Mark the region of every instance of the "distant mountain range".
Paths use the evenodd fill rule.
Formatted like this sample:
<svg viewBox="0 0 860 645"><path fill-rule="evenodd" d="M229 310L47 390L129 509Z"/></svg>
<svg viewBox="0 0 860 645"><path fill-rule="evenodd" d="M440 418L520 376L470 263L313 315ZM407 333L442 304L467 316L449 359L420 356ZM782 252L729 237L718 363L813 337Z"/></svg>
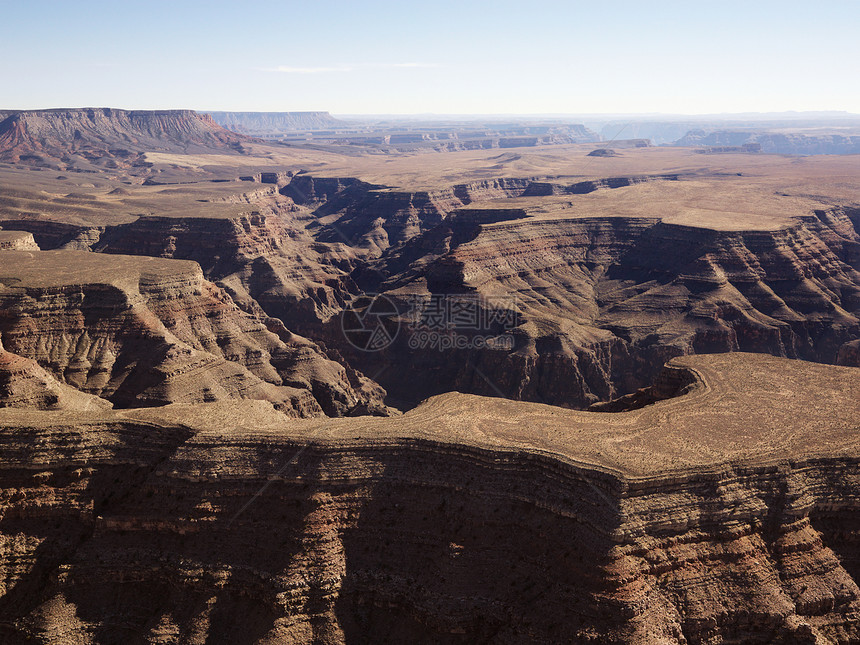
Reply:
<svg viewBox="0 0 860 645"><path fill-rule="evenodd" d="M349 123L333 118L329 112L321 111L286 112L238 112L213 111L208 112L217 124L235 132L258 136L293 131L312 130L323 130L350 127Z"/></svg>
<svg viewBox="0 0 860 645"><path fill-rule="evenodd" d="M794 119L784 115L751 115L748 119L740 115L728 115L714 119L681 117L674 120L667 118L614 120L602 123L586 122L599 131L604 141L633 138L647 138L657 145L704 147L735 147L758 144L761 152L783 154L860 154L860 116L840 113L829 117L818 117L814 114L799 113Z"/></svg>

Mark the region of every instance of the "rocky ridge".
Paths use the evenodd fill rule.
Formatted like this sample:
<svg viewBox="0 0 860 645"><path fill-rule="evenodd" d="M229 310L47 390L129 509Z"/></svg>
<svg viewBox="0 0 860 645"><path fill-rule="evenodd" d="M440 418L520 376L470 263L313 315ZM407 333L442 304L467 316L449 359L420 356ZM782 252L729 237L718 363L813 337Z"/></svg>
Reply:
<svg viewBox="0 0 860 645"><path fill-rule="evenodd" d="M692 383L686 394L629 412L598 414L457 394L439 396L398 419L283 421L262 401L209 404L206 416L190 406L66 415L0 410L0 474L9 493L0 504L4 590L0 631L8 642L113 642L129 631L152 643L180 638L192 643L345 642L355 641L439 643L494 642L710 643L734 640L752 643L843 643L857 639L860 622L860 527L857 399L841 396L860 387L857 370L734 353L674 359L670 369L685 372ZM807 423L789 421L801 408Z"/></svg>
<svg viewBox="0 0 860 645"><path fill-rule="evenodd" d="M249 315L278 319L286 328L316 341L331 359L379 379L398 405L408 407L451 386L461 390L582 408L647 387L668 357L690 353L743 350L848 365L857 365L860 238L856 206L830 204L826 198L729 194L727 203L719 201L729 179L709 184L683 171L575 180L553 177L474 179L431 190L402 190L353 178L272 171L217 185L221 192L204 200L203 187L158 187L147 202L121 197L129 216L101 216L97 228L82 218L78 226L42 219L11 219L4 225L30 230L44 248L87 248L113 254L139 254L198 261L206 278L221 288ZM516 327L454 332L473 346L420 350L421 338L400 320L402 332L388 349L371 354L355 349L342 332L341 315L362 292L386 294L403 315L439 299L465 294L484 300L505 295ZM692 207L670 201L677 195L688 200L691 190L714 196ZM734 205L752 210L735 224ZM419 381L411 377L415 365L428 377ZM652 213L645 206L666 202Z"/></svg>
<svg viewBox="0 0 860 645"><path fill-rule="evenodd" d="M774 162L763 155L707 156L664 149L626 150L616 158L585 158L590 145L578 150L415 155L416 168L389 154L325 170L315 154L273 166L273 157L212 171L213 155L151 154L158 167L145 180L126 172L57 174L40 165L1 169L0 212L6 227L29 231L42 248L86 248L105 253L39 252L22 233L5 238L29 248L0 253L0 641L110 643L136 638L151 643L393 642L850 643L860 639L857 369L772 358L768 353L856 365L860 251L856 182L850 163L805 159L783 160L779 178L765 176ZM379 353L356 351L342 330L340 312L363 300L363 292L383 292L398 309L399 337ZM437 339L469 339L469 348L413 347L415 306L432 310L440 301L447 312L472 303L489 328L435 327ZM350 365L385 383L407 408L423 396L449 390L394 418L382 419L384 391ZM398 146L437 146L437 138L406 132ZM599 414L500 398L504 396L614 412ZM511 131L516 143L548 133Z"/></svg>
<svg viewBox="0 0 860 645"><path fill-rule="evenodd" d="M86 410L112 407L110 402L95 396L85 394L72 387L60 383L33 360L7 352L0 342L0 408L16 408L50 410Z"/></svg>
<svg viewBox="0 0 860 645"><path fill-rule="evenodd" d="M193 260L199 263L207 277L229 292L232 298L247 312L291 321L289 329L297 329L305 318L327 320L341 311L349 294L357 291L349 275L357 256L355 251L343 244L324 244L316 242L295 219L287 218L264 208L256 209L228 218L143 216L132 223L108 229L93 249L106 253L137 254Z"/></svg>
<svg viewBox="0 0 860 645"><path fill-rule="evenodd" d="M348 127L348 123L332 117L330 113L323 111L285 112L230 112L206 111L218 125L235 132L257 136L272 135L297 130L327 130Z"/></svg>
<svg viewBox="0 0 860 645"><path fill-rule="evenodd" d="M243 212L227 215L144 215L129 223L105 228L92 248L103 252L192 259L248 313L279 319L289 329L322 343L330 357L378 378L399 404L410 406L452 384L458 389L580 408L647 387L668 357L691 353L743 350L848 365L857 364L852 344L859 337L858 306L860 243L857 209L813 200L790 217L758 216L754 227L723 226L712 210L703 224L668 214L599 216L587 212L594 195L630 200L645 189L658 195L689 191L697 182L674 173L569 182L536 178L476 180L433 191L401 191L349 178L321 177L300 173L232 196ZM372 354L356 350L343 335L340 315L361 292L385 293L405 315L415 304L462 293L485 299L503 295L517 302L509 308L517 328L506 330L502 345L426 352L409 346L417 338L406 329L387 350ZM419 388L410 375L417 364L428 377ZM500 329L488 329L477 335L499 337Z"/></svg>
<svg viewBox="0 0 860 645"><path fill-rule="evenodd" d="M463 294L485 303L502 297L517 326L504 330L505 343L497 349L490 342L477 349L444 349L430 353L421 348L422 329L405 329L390 348L372 355L342 349L343 355L362 369L374 373L387 366L382 382L394 396L413 401L442 391L429 388L409 393L405 373L416 363L434 375L427 384L455 383L458 390L578 407L632 392L652 381L662 363L673 355L730 351L752 351L830 363L856 364L851 348L860 335L860 276L858 270L858 210L841 208L821 209L768 230L723 230L672 223L651 217L566 217L564 209L550 217L498 203L495 208L460 209L438 226L354 272L352 277L367 292L381 292L396 303L402 314L440 300L452 302ZM337 330L331 325L328 331L302 330L335 347ZM501 329L485 328L481 332L500 339ZM493 219L467 225L477 215ZM461 337L481 333L454 329Z"/></svg>
<svg viewBox="0 0 860 645"><path fill-rule="evenodd" d="M37 362L58 380L123 407L184 402L200 402L234 398L250 398L270 401L287 414L303 416L348 414L358 407L383 411L381 391L373 389L362 377L327 359L314 344L287 331L279 321L256 318L240 310L225 292L204 279L200 267L193 262L63 251L24 252L4 251L0 260L0 333L7 351Z"/></svg>
<svg viewBox="0 0 860 645"><path fill-rule="evenodd" d="M680 146L737 147L756 146L763 153L807 155L818 154L860 154L860 134L808 134L801 132L776 132L740 130L720 130L712 131L695 129L688 132L672 144Z"/></svg>
<svg viewBox="0 0 860 645"><path fill-rule="evenodd" d="M355 248L365 257L377 258L390 248L396 248L418 235L435 227L456 210L473 203L508 198L590 193L605 188L618 188L651 181L678 180L678 175L664 175L609 178L570 183L539 178L497 178L472 181L433 191L402 191L349 178L315 177L300 172L280 192L295 202L312 210L316 220L311 226L314 237L321 242L343 242Z"/></svg>
<svg viewBox="0 0 860 645"><path fill-rule="evenodd" d="M0 122L0 161L27 161L51 165L60 162L74 165L76 159L113 168L146 163L141 157L143 153L156 151L195 152L218 150L238 152L247 138L224 129L207 115L201 115L191 110L131 111L108 108L71 108L14 112Z"/></svg>

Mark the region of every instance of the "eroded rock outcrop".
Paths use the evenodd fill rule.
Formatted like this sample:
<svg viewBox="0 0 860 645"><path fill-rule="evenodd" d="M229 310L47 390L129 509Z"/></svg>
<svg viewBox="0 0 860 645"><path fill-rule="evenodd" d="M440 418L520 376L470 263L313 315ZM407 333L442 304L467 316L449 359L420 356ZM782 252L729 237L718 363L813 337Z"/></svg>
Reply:
<svg viewBox="0 0 860 645"><path fill-rule="evenodd" d="M32 237L36 248L23 250L37 250L41 249L50 250L62 249L67 250L90 250L99 240L104 230L103 226L81 225L71 224L44 219L40 219L36 216L25 220L21 219L4 220L3 224L11 233L13 229L21 229ZM20 250L11 247L4 250ZM20 240L15 244L21 244Z"/></svg>
<svg viewBox="0 0 860 645"><path fill-rule="evenodd" d="M139 154L154 151L199 152L215 149L236 151L247 141L246 137L229 131L216 124L209 115L201 115L191 110L131 111L108 108L70 108L13 112L0 123L0 159L7 161L28 161L43 164L47 159L69 160L71 155L77 155L90 161L113 161L112 167L127 166L140 162Z"/></svg>
<svg viewBox="0 0 860 645"><path fill-rule="evenodd" d="M0 331L8 351L36 361L62 382L122 406L159 405L174 402L202 402L234 397L269 400L286 413L302 416L347 414L359 405L373 408L382 391L371 389L354 374L326 358L314 344L287 331L280 323L256 319L240 310L225 292L205 280L198 265L189 261L59 251L34 253L3 252L0 297Z"/></svg>
<svg viewBox="0 0 860 645"><path fill-rule="evenodd" d="M317 220L313 235L320 242L348 244L369 257L377 257L389 247L396 246L440 223L450 210L462 203L452 191L400 191L359 181L330 178L317 178L299 174L281 192L301 204L312 207Z"/></svg>
<svg viewBox="0 0 860 645"><path fill-rule="evenodd" d="M131 632L150 644L172 639L219 643L469 642L746 643L844 643L860 637L860 478L858 408L859 371L755 355L688 356L671 364L693 380L689 392L628 413L599 414L449 393L395 419L284 421L266 403L250 401L187 406L69 416L0 410L0 476L6 494L0 501L1 634L8 641L112 643Z"/></svg>
<svg viewBox="0 0 860 645"><path fill-rule="evenodd" d="M60 383L33 360L7 352L0 342L0 408L16 408L46 410L84 410L110 408L111 404L105 400L79 391L74 388Z"/></svg>
<svg viewBox="0 0 860 645"><path fill-rule="evenodd" d="M349 274L355 264L357 253L342 243L328 244L318 243L298 224L277 213L261 209L226 218L143 216L131 224L114 227L104 237L96 249L107 253L138 254L193 260L199 263L207 277L229 291L234 300L247 311L288 321L290 329L299 329L307 320L317 324L341 312L346 299L357 290Z"/></svg>
<svg viewBox="0 0 860 645"><path fill-rule="evenodd" d="M795 216L763 221L751 214L747 230L709 210L698 225L669 216L599 216L581 210L594 195L676 194L688 189L679 174L638 175L577 182L518 179L477 180L433 193L393 191L353 179L320 178L299 172L278 194L271 188L243 193L248 212L227 217L144 216L104 232L96 249L116 253L137 253L195 260L245 311L282 320L286 327L322 343L334 359L378 378L398 403L407 406L451 388L575 407L613 399L647 386L671 356L714 351L754 351L832 363L852 364L851 342L858 338L860 239L856 207L827 207L815 201ZM406 326L388 349L370 354L352 345L343 333L341 314L360 291L385 293L403 315L438 298L470 293L483 302L504 295L516 328L452 331L470 341L463 346L424 345ZM503 333L502 343L486 341ZM425 378L414 379L416 367Z"/></svg>
<svg viewBox="0 0 860 645"><path fill-rule="evenodd" d="M140 254L192 260L246 312L263 320L276 317L285 328L314 340L329 358L342 364L353 389L380 390L357 372L377 377L403 408L451 388L575 407L610 400L648 386L668 357L686 353L743 350L853 365L856 353L860 244L857 209L850 200L800 195L756 185L732 172L702 181L683 167L650 166L645 170L596 178L592 175L495 176L513 168L527 172L522 151L484 158L489 167L425 189L392 188L331 172L329 177L268 167L249 176L276 183L199 182L131 191L145 198L99 190L85 194L65 189L56 194L34 190L3 193L8 225L32 231L42 247L86 248L117 254ZM342 315L362 292L384 292L403 315L447 297L471 294L482 301L502 296L509 301L502 312L489 312L486 302L480 315L501 313L515 320L515 326L443 331L466 343L454 347L438 333L425 342L401 319L401 333L389 348L371 354L353 346L342 330ZM605 161L605 168L633 163L633 153Z"/></svg>
<svg viewBox="0 0 860 645"><path fill-rule="evenodd" d="M572 183L531 178L497 178L472 181L434 190L404 191L342 178L316 178L306 174L298 174L280 191L299 204L312 208L316 220L308 228L319 242L344 243L358 250L363 258L373 259L436 227L458 209L475 202L518 197L589 193L602 188L616 188L657 180L676 180L678 175L664 175L609 178ZM505 160L500 160L499 169L504 167Z"/></svg>
<svg viewBox="0 0 860 645"><path fill-rule="evenodd" d="M34 239L33 234L29 232L9 230L0 230L0 251L5 250L13 250L36 251L40 250Z"/></svg>
<svg viewBox="0 0 860 645"><path fill-rule="evenodd" d="M453 235L454 218L445 222L448 231L432 230L352 275L368 291L380 291L395 302L401 314L442 302L445 306L469 293L478 307L507 308L516 326L456 329L456 324L434 330L433 341L451 333L469 339L458 347L440 341L427 352L420 327L406 324L390 348L372 355L343 349L345 356L363 371L375 372L388 365L381 380L394 396L417 401L454 382L459 390L579 407L632 392L651 383L665 360L681 354L733 351L752 351L822 362L852 364L851 343L860 336L860 274L856 271L858 235L851 209L824 209L768 230L739 230L699 227L642 217L547 217L511 208L507 216L472 227L468 235ZM408 392L415 384L405 380L407 365L419 365L434 375L420 392ZM476 336L501 338L505 343L470 342ZM337 331L333 325L325 343L337 347ZM475 213L503 213L486 207L474 209ZM471 209L460 209L458 216L468 215Z"/></svg>

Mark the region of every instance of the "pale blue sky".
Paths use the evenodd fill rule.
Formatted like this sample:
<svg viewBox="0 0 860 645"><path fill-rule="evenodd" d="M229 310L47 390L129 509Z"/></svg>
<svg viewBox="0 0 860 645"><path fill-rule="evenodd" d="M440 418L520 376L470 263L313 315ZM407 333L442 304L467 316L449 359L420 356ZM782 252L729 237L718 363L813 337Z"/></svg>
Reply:
<svg viewBox="0 0 860 645"><path fill-rule="evenodd" d="M2 14L0 109L87 106L151 109L182 108L221 110L328 110L334 113L689 113L801 110L860 110L860 3L855 0L784 1L564 2L551 0L395 2L385 0L270 2L184 1L163 2L0 0Z"/></svg>

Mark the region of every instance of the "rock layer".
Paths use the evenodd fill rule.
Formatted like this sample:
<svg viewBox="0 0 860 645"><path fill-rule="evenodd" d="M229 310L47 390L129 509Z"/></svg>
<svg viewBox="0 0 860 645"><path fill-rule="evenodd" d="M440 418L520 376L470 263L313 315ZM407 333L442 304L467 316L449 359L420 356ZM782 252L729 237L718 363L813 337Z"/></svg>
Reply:
<svg viewBox="0 0 860 645"><path fill-rule="evenodd" d="M190 406L76 416L0 412L0 472L7 495L0 504L4 592L0 601L0 632L8 642L114 642L130 632L151 643L164 641L252 643L437 642L766 643L842 643L860 638L860 509L859 400L840 394L860 387L857 370L737 354L687 358L672 365L693 378L690 393L630 412L603 415L458 394L441 396L397 419L281 421L261 402L211 404L205 417ZM802 408L807 424L790 422Z"/></svg>
<svg viewBox="0 0 860 645"><path fill-rule="evenodd" d="M39 247L36 243L32 233L28 232L9 230L0 230L0 251L5 250L39 251Z"/></svg>
<svg viewBox="0 0 860 645"><path fill-rule="evenodd" d="M342 310L347 295L357 290L348 275L355 263L356 252L342 244L329 245L315 242L297 223L278 213L254 210L232 218L196 218L145 216L132 223L111 228L97 246L97 250L113 254L144 254L152 256L194 260L200 264L208 278L228 290L237 303L247 310L289 321L289 329L298 329L306 319L316 321L327 320Z"/></svg>
<svg viewBox="0 0 860 645"><path fill-rule="evenodd" d="M130 111L107 108L73 108L14 112L0 123L0 159L7 161L29 161L42 162L46 159L67 160L74 154L91 161L108 160L127 166L139 161L138 154L155 151L198 152L215 149L235 151L247 138L222 128L208 115L201 115L191 110Z"/></svg>
<svg viewBox="0 0 860 645"><path fill-rule="evenodd" d="M575 180L566 177L476 178L433 190L400 190L345 177L265 172L274 184L218 183L220 194L206 201L201 186L158 189L148 201L128 201L129 207L151 212L115 225L73 226L35 220L13 220L10 226L28 227L42 245L81 246L115 254L142 254L197 261L207 278L225 290L246 313L278 319L288 329L320 342L331 359L380 379L396 404L407 407L450 388L581 408L647 387L667 358L686 353L744 350L849 365L857 362L852 343L859 338L860 239L856 206L828 204L826 199L747 190L744 178L703 181L680 171ZM354 347L342 331L342 314L361 292L384 292L404 314L436 297L469 294L485 299L505 296L515 329L450 330L463 345L429 347L401 320L402 332L388 350L369 354ZM372 398L375 385L357 376L350 383Z"/></svg>
<svg viewBox="0 0 860 645"><path fill-rule="evenodd" d="M387 366L381 382L399 399L417 401L454 382L459 390L579 407L625 394L649 384L667 358L681 354L735 351L752 351L830 363L853 364L852 344L860 335L860 275L856 268L860 241L855 210L840 208L816 211L805 217L765 230L724 230L671 223L654 218L530 216L528 209L495 210L484 208L459 210L456 217L367 267L355 278L367 291L381 291L397 303L401 314L440 301L449 303L466 294L489 308L494 300L509 310L517 325L505 330L507 342L495 349L492 343L425 349L421 326L407 325L392 347L372 355L343 348L344 355L364 371L375 372ZM422 390L405 380L405 372L415 363L435 375ZM460 329L450 323L442 332L469 338L488 335L497 339L501 329ZM469 221L472 212L492 219L457 232L457 217ZM324 342L336 347L338 331L332 323Z"/></svg>
<svg viewBox="0 0 860 645"><path fill-rule="evenodd" d="M61 381L122 406L161 405L172 402L199 402L232 398L252 398L270 401L287 413L297 415L346 414L358 406L375 406L366 393L357 393L349 381L363 387L356 376L323 356L316 346L272 321L269 325L239 310L227 294L205 280L199 267L193 262L58 251L37 253L3 252L0 280L0 332L7 350L38 362Z"/></svg>
<svg viewBox="0 0 860 645"><path fill-rule="evenodd" d="M112 407L109 402L96 396L88 395L58 382L34 361L6 351L0 343L0 408L11 408L64 410L86 410Z"/></svg>

